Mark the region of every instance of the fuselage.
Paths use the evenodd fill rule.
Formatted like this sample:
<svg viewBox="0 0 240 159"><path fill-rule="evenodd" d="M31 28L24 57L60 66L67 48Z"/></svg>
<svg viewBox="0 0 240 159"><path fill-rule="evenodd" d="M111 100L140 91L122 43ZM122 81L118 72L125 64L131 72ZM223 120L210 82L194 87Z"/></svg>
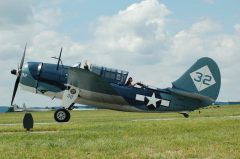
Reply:
<svg viewBox="0 0 240 159"><path fill-rule="evenodd" d="M161 111L165 112L174 111L189 111L197 109L201 106L206 106L210 104L209 102L204 103L198 100L185 99L184 97L176 95L172 95L168 88L164 89L153 88L144 86L145 87L141 87L125 86L127 75L118 70L102 68L98 73L91 71L85 70L81 68L76 68L81 70L77 77L82 81L78 87L79 91L79 95L75 102L77 103L99 107L109 109L119 110L126 111L141 111L156 112ZM57 98L62 99L63 93L67 87L68 83L68 75L70 66L60 65L57 70L57 64L52 64L37 62L28 62L23 66L20 82L23 89L31 92L41 94L53 98ZM83 78L91 78L89 79L85 79Z"/></svg>

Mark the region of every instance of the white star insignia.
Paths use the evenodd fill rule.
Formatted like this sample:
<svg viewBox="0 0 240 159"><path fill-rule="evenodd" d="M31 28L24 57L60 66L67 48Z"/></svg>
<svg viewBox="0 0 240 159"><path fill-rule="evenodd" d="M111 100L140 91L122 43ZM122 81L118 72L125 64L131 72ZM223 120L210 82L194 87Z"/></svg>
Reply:
<svg viewBox="0 0 240 159"><path fill-rule="evenodd" d="M146 97L149 101L147 105L148 106L152 105L151 104L156 108L157 107L156 104L157 102L161 100L161 99L156 98L155 93L153 93L151 97Z"/></svg>

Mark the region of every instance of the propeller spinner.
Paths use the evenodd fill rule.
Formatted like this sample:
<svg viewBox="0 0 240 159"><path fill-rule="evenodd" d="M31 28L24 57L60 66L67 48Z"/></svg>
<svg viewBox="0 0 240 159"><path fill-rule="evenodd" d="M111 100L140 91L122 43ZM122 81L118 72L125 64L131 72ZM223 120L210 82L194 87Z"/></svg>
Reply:
<svg viewBox="0 0 240 159"><path fill-rule="evenodd" d="M11 103L12 106L17 90L18 86L20 81L21 73L24 62L26 50L27 45L26 43L24 50L22 58L20 64L19 68L17 70L15 69L11 70L11 74L12 74L17 76L17 78L15 82L13 93Z"/></svg>

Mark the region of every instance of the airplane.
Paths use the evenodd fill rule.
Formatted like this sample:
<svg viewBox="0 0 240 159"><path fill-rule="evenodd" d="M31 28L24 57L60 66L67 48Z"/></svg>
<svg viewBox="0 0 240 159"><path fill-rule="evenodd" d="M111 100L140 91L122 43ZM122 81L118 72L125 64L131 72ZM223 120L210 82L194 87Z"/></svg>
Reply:
<svg viewBox="0 0 240 159"><path fill-rule="evenodd" d="M58 58L53 57L58 60L57 64L38 62L30 62L24 63L27 45L26 44L24 50L19 68L11 70L12 74L17 76L12 96L11 105L12 105L16 94L19 83L23 89L34 93L43 95L53 98L51 99L57 98L62 100L62 107L54 112L54 119L58 122L68 122L70 119L70 113L69 111L73 109L75 103L94 106L98 108L110 109L114 110L136 112L177 112L188 118L190 112L211 105L217 98L219 94L221 83L221 78L220 71L215 61L208 57L204 57L199 59L178 79L172 83L172 87L170 87L163 89L153 87L139 83L140 86L126 85L127 78L129 73L126 71L92 64L88 67L84 67L80 64L73 66L69 66L63 65L61 58L62 52L62 47Z"/></svg>

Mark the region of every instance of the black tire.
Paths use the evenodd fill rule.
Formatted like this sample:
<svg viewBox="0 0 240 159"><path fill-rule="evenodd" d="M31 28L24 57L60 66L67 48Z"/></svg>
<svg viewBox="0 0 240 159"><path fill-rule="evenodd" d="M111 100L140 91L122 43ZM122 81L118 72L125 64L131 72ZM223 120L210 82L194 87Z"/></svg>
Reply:
<svg viewBox="0 0 240 159"><path fill-rule="evenodd" d="M70 114L69 111L63 108L56 110L56 112L54 114L54 119L58 122L68 122L70 118Z"/></svg>

